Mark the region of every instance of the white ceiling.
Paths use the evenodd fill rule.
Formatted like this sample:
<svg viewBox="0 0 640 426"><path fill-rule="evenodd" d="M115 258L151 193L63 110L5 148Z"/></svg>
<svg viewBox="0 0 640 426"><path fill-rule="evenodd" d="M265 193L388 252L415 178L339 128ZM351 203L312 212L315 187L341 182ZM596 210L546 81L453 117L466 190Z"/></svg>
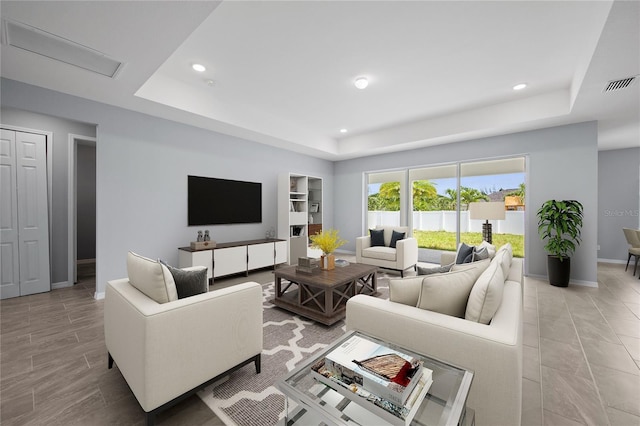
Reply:
<svg viewBox="0 0 640 426"><path fill-rule="evenodd" d="M640 74L640 3L633 1L410 1L282 1L236 1L214 2L195 1L61 2L1 1L1 18L24 23L96 50L126 64L113 79L3 44L1 48L1 73L3 77L316 156L335 160L590 120L599 120L599 150L640 146L640 83L614 93L602 93L607 81ZM357 76L368 76L371 85L363 91L352 85ZM207 71L199 74L190 68L193 63L205 64ZM511 86L521 82L529 83L525 90L514 92Z"/></svg>

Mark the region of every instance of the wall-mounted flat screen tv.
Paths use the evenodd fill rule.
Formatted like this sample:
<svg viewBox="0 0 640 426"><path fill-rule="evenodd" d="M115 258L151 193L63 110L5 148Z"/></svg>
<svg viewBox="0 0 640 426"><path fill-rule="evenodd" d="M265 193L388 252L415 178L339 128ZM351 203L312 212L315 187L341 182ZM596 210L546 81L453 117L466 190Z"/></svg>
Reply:
<svg viewBox="0 0 640 426"><path fill-rule="evenodd" d="M262 184L260 183L194 176L188 175L188 226L245 223L262 223Z"/></svg>

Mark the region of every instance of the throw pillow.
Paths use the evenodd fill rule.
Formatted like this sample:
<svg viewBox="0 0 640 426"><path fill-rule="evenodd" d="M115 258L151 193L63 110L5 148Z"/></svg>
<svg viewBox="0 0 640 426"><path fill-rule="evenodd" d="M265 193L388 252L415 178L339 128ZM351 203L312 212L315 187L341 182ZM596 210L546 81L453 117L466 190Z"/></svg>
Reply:
<svg viewBox="0 0 640 426"><path fill-rule="evenodd" d="M208 292L207 268L203 267L200 269L188 271L170 266L165 262L158 260L162 265L168 269L174 280L177 292L178 299L180 299L199 294Z"/></svg>
<svg viewBox="0 0 640 426"><path fill-rule="evenodd" d="M406 277L408 278L390 279L389 282L389 300L393 302L399 303L415 307L418 303L423 277Z"/></svg>
<svg viewBox="0 0 640 426"><path fill-rule="evenodd" d="M496 246L491 244L486 241L482 241L477 247L476 245L476 250L483 249L481 248L486 248L489 254L489 258L493 258L495 256L496 252Z"/></svg>
<svg viewBox="0 0 640 426"><path fill-rule="evenodd" d="M397 241L405 238L405 233L403 232L399 232L394 230L392 233L391 241L389 247L394 248L396 248Z"/></svg>
<svg viewBox="0 0 640 426"><path fill-rule="evenodd" d="M385 247L384 238L384 231L383 229L377 230L379 229L370 229L371 241L371 245L372 247L379 246Z"/></svg>
<svg viewBox="0 0 640 426"><path fill-rule="evenodd" d="M452 262L452 264L436 267L429 268L417 266L417 275L429 275L439 273L444 273L449 272L454 264Z"/></svg>
<svg viewBox="0 0 640 426"><path fill-rule="evenodd" d="M474 284L469 296L465 314L465 319L484 324L489 324L500 304L502 300L504 285L504 277L502 269L498 263L494 261L481 275Z"/></svg>
<svg viewBox="0 0 640 426"><path fill-rule="evenodd" d="M472 271L474 274L474 281L485 271L490 264L490 260L486 259L480 261L462 264L454 264L451 268L451 272L462 271Z"/></svg>
<svg viewBox="0 0 640 426"><path fill-rule="evenodd" d="M172 301L177 300L177 292L174 280L170 272L164 270L160 263L151 259L129 252L127 256L127 271L130 284L147 296L158 303L166 303Z"/></svg>
<svg viewBox="0 0 640 426"><path fill-rule="evenodd" d="M475 275L473 271L456 271L443 274L433 275L429 275L423 278L422 284L417 306L419 308L457 317L464 318L468 298L475 281Z"/></svg>
<svg viewBox="0 0 640 426"><path fill-rule="evenodd" d="M455 263L457 264L468 263L472 261L473 251L474 246L469 246L464 243L460 243L456 257L456 259Z"/></svg>
<svg viewBox="0 0 640 426"><path fill-rule="evenodd" d="M487 247L483 247L479 249L477 248L479 247L474 247L472 262L475 262L480 260L489 259L490 257Z"/></svg>

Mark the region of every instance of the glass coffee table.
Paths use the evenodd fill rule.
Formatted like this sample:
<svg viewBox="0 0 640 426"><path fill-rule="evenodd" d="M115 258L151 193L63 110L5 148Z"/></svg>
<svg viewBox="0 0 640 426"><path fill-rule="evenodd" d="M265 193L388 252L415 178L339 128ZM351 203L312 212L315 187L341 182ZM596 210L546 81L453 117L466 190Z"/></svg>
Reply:
<svg viewBox="0 0 640 426"><path fill-rule="evenodd" d="M474 426L474 411L466 407L466 402L473 377L473 372L405 349L358 332L349 332L335 341L310 359L306 360L294 370L278 380L275 386L286 395L285 426L300 425L389 425L386 421L367 408L369 402L365 400L356 402L318 381L311 375L311 366L354 334L362 336L370 340L411 355L421 358L425 366L433 371L433 382L427 394L411 424L421 426L454 425Z"/></svg>

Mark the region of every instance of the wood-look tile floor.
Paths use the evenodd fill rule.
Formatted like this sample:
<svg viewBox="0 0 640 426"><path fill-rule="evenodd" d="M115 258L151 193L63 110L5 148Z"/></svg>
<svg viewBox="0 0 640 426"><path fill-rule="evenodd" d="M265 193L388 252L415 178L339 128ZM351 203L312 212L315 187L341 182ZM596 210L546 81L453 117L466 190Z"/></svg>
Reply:
<svg viewBox="0 0 640 426"><path fill-rule="evenodd" d="M525 278L524 295L523 425L640 425L640 280L624 270L624 265L600 264L598 268L599 289L576 286L556 288L541 280ZM75 286L46 293L0 301L0 424L5 425L75 424L80 425L135 425L144 423L144 414L117 368L107 370L103 328L103 301L94 301L95 275L83 277L79 271L79 282ZM159 415L157 425L219 425L223 423L195 396ZM251 275L248 279L262 282L273 280L270 271ZM246 277L239 277L220 285L246 281Z"/></svg>

